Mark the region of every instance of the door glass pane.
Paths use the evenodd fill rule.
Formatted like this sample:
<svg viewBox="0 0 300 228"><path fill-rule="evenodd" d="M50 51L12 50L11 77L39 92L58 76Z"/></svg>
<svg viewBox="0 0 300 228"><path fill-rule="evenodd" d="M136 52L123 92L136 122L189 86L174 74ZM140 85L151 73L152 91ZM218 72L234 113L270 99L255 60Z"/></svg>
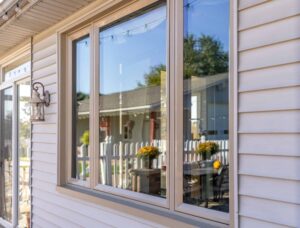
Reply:
<svg viewBox="0 0 300 228"><path fill-rule="evenodd" d="M74 68L73 83L73 91L72 130L73 137L72 172L72 178L85 181L89 179L89 118L90 110L89 111L90 102L90 39L88 35L73 42L73 51L74 55L73 64Z"/></svg>
<svg viewBox="0 0 300 228"><path fill-rule="evenodd" d="M166 54L166 6L163 4L137 13L115 24L100 30L100 112L99 116L100 126L100 183L106 185L156 196L165 197L166 193L166 149L167 129Z"/></svg>
<svg viewBox="0 0 300 228"><path fill-rule="evenodd" d="M229 207L228 144L228 62L229 36L229 0L184 0L184 73L183 77L184 89L184 118L183 123L184 129L183 168L184 192L183 199L185 203L221 211L228 212Z"/></svg>
<svg viewBox="0 0 300 228"><path fill-rule="evenodd" d="M11 87L0 92L0 127L0 160L0 217L7 221L12 222L12 164L12 117L13 101L12 99L13 95L13 91Z"/></svg>
<svg viewBox="0 0 300 228"><path fill-rule="evenodd" d="M18 146L19 168L19 227L24 228L30 227L30 125L31 127L30 120L30 109L29 104L31 92L30 89L30 81L18 85Z"/></svg>

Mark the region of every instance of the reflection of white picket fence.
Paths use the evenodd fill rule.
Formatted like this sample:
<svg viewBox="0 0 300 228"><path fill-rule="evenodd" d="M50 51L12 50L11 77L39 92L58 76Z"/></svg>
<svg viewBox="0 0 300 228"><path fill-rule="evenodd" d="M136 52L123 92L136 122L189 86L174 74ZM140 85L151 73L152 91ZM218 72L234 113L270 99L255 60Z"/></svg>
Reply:
<svg viewBox="0 0 300 228"><path fill-rule="evenodd" d="M100 153L101 183L103 184L121 187L123 188L127 188L129 184L129 180L130 170L135 169L143 168L143 164L141 160L136 157L137 152L141 147L151 145L159 148L159 150L161 153L158 158L153 160L152 168L160 168L166 164L166 141L162 140L155 140L151 143L146 142L126 143L121 142L117 143L108 143L104 142L100 144Z"/></svg>
<svg viewBox="0 0 300 228"><path fill-rule="evenodd" d="M136 157L137 152L141 147L150 145L158 147L161 153L157 159L154 159L153 164L152 163L153 168L160 168L166 164L166 155L167 145L165 140L155 140L151 143L147 142L125 143L121 142L117 143L104 142L100 143L100 175L101 183L106 185L110 185L115 187L126 188L129 186L130 178L129 179L130 170L134 169L143 168L143 164L141 160ZM195 151L197 147L200 143L200 141L188 140L184 142L183 159L184 163L196 162L202 160L201 155L196 154ZM214 160L216 159L220 160L224 164L228 164L228 140L214 140L219 146L219 151L209 158ZM88 161L88 157L84 157L76 158L84 163ZM82 172L85 172L84 168Z"/></svg>
<svg viewBox="0 0 300 228"><path fill-rule="evenodd" d="M190 162L194 162L202 160L202 155L200 155L196 153L196 149L200 143L200 141L191 140L187 140L184 144L184 162L186 163ZM227 165L228 163L228 140L212 140L212 142L214 142L218 144L219 146L219 151L210 158L210 159L215 160L220 160L222 163L223 164Z"/></svg>

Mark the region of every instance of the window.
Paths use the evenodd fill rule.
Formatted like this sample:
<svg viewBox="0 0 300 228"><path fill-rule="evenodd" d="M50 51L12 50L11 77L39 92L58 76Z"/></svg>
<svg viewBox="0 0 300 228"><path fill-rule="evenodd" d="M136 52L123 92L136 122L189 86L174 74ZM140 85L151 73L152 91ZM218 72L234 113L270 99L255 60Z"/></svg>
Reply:
<svg viewBox="0 0 300 228"><path fill-rule="evenodd" d="M73 83L72 88L73 86L72 96L73 100L72 105L73 110L72 111L72 141L73 139L72 148L72 178L83 181L89 181L89 125L90 103L90 39L88 35L73 41L73 50L74 54L73 63L74 68Z"/></svg>
<svg viewBox="0 0 300 228"><path fill-rule="evenodd" d="M183 113L183 189L183 202L198 206L226 212L229 212L229 173L228 150L228 129L229 125L228 110L228 97L229 93L228 86L228 56L229 34L229 1L184 0L184 43L183 58L184 62L183 69Z"/></svg>
<svg viewBox="0 0 300 228"><path fill-rule="evenodd" d="M62 49L61 74L66 73L67 77L61 77L61 92L63 101L60 105L60 135L66 140L61 143L60 185L68 184L81 186L104 193L143 203L169 209L174 212L209 218L224 223L228 223L229 201L229 153L228 148L229 118L229 91L228 87L229 45L229 0L198 0L164 1L129 1L115 11L105 14L85 27L72 32L62 32L61 37Z"/></svg>
<svg viewBox="0 0 300 228"><path fill-rule="evenodd" d="M166 128L167 120L166 106L167 104L166 81L166 5L160 5L148 10L143 10L133 14L130 18L126 18L115 24L100 29L99 39L100 47L100 80L100 89L99 93L100 101L99 113L100 129L100 150L99 165L100 170L99 184L115 187L156 196L165 197L166 193L166 146L167 132Z"/></svg>

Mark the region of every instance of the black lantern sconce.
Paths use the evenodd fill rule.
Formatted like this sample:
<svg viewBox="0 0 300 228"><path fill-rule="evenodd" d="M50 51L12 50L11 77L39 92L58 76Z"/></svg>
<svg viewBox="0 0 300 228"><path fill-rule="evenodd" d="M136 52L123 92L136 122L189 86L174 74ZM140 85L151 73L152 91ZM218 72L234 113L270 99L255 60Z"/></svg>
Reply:
<svg viewBox="0 0 300 228"><path fill-rule="evenodd" d="M32 84L32 95L30 103L31 105L31 120L32 122L36 122L45 121L45 105L47 108L50 104L50 93L47 91L45 91L44 86L43 84L39 82L36 82ZM39 90L41 90L42 93L40 94Z"/></svg>

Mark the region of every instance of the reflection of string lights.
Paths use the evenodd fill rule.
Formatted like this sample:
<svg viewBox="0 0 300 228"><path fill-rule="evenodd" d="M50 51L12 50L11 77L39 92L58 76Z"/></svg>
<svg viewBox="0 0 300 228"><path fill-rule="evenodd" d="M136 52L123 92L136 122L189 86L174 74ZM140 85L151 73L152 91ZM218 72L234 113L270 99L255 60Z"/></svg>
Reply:
<svg viewBox="0 0 300 228"><path fill-rule="evenodd" d="M185 8L189 8L194 4L195 4L200 0L194 0L190 2L189 2L184 5Z"/></svg>
<svg viewBox="0 0 300 228"><path fill-rule="evenodd" d="M166 19L166 17L162 17L157 19L146 23L142 25L136 26L130 29L128 29L125 31L119 33L111 34L104 36L100 37L99 39L100 41L110 38L108 39L114 40L118 38L118 37L122 37L126 36L129 37L129 36L138 34L146 31L152 28L150 27L152 26L154 27L158 25ZM142 31L140 30L143 29Z"/></svg>

